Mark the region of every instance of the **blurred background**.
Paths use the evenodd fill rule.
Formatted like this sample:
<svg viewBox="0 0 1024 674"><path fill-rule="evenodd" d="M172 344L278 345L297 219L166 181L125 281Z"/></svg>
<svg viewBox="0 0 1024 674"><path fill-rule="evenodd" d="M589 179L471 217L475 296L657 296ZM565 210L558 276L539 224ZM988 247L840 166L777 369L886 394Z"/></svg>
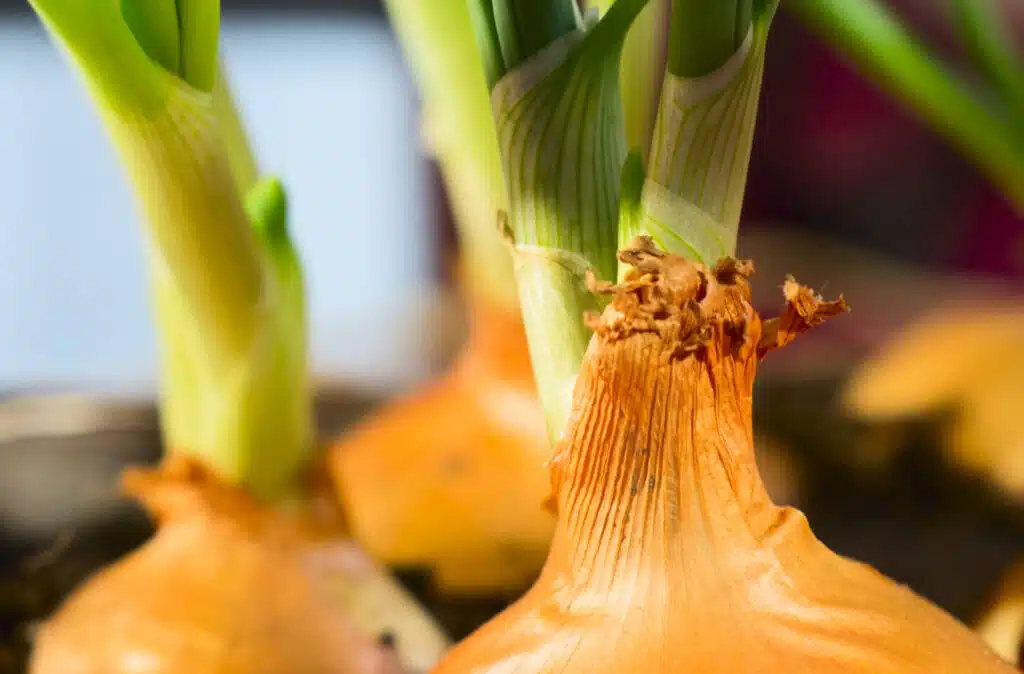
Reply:
<svg viewBox="0 0 1024 674"><path fill-rule="evenodd" d="M433 175L419 152L416 96L379 3L277 3L278 7L228 2L222 45L240 105L266 171L286 177L298 241L308 267L316 370L384 383L401 381L422 372L424 357L415 326L394 324L423 307L437 259ZM3 150L0 199L6 205L0 224L0 290L5 316L0 338L0 389L39 388L150 391L155 375L154 332L149 320L141 232L115 153L76 79L23 1L4 2L0 22L0 146ZM370 343L354 338L368 329L380 336Z"/></svg>
<svg viewBox="0 0 1024 674"><path fill-rule="evenodd" d="M398 386L423 374L431 358L415 324L445 273L454 241L438 176L421 151L416 95L379 1L226 2L223 48L244 116L265 169L285 177L292 196L295 231L310 274L315 366L318 373ZM0 165L0 293L5 317L0 336L0 391L35 388L150 391L155 374L153 334L147 311L141 233L114 153L74 77L21 0L0 2L0 145L3 161ZM1011 281L1024 279L1024 238L1020 218L970 163L808 33L783 9L774 30L752 168L744 235L784 231L844 243L926 274L968 274ZM956 55L955 39L939 16L943 3L900 0L901 15L940 50ZM370 324L379 338L370 343L354 338Z"/></svg>
<svg viewBox="0 0 1024 674"><path fill-rule="evenodd" d="M979 458L958 419L965 408L953 394L894 413L862 414L848 404L851 376L921 317L949 315L950 332L975 319L950 312L967 308L1021 319L962 349L1003 355L995 368L1023 374L1024 348L1024 219L974 165L920 119L859 74L788 11L784 0L771 39L739 249L758 263L758 302L773 309L786 272L830 296L843 292L854 311L766 364L756 403L767 474L786 498L806 509L820 536L840 552L863 558L969 621L980 614L1001 576L1024 551L1024 488L1014 480L1024 456L1024 428L1013 411L983 424L990 453ZM22 0L0 0L0 584L0 634L31 611L41 612L89 569L136 544L147 532L145 520L116 498L114 477L123 463L159 455L152 401L156 372L140 228L115 155L85 94ZM264 169L283 176L291 197L293 230L308 271L314 369L324 389L321 421L331 433L385 397L415 386L440 370L459 343L463 328L450 274L457 247L443 186L421 145L417 96L381 4L373 0L224 1L223 50L245 121ZM935 0L893 0L890 4L919 37L956 69L971 70L948 18L948 3ZM38 554L81 546L74 564L52 571L45 589L28 596L15 586L44 566ZM1024 376L1016 376L999 389L1000 409L1024 410ZM1024 1L1004 0L1003 16L1019 47L1024 36ZM929 371L935 360L909 364L906 377ZM938 362L963 357L956 340Z"/></svg>

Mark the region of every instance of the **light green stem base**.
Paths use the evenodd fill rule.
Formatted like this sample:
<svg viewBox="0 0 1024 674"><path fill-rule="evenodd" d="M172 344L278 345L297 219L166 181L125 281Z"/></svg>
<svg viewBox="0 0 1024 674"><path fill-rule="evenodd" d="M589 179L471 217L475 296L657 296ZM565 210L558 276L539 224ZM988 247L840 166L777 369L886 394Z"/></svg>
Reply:
<svg viewBox="0 0 1024 674"><path fill-rule="evenodd" d="M600 311L601 307L596 297L586 289L585 278L589 265L582 259L560 256L553 249L519 247L514 254L517 285L534 374L537 381L540 400L545 413L549 436L554 442L559 439L571 411L572 394L579 368L591 337L590 331L585 325L583 318L586 313Z"/></svg>
<svg viewBox="0 0 1024 674"><path fill-rule="evenodd" d="M619 60L623 41L633 19L645 5L644 0L620 0L599 24L560 37L499 81L492 92L492 103L509 199L509 238L513 239L516 276L533 365L551 439L556 440L567 422L572 388L591 334L584 324L584 313L600 309L600 302L585 288L588 272L605 281L616 277L616 240L620 171L627 150L619 94Z"/></svg>
<svg viewBox="0 0 1024 674"><path fill-rule="evenodd" d="M243 485L258 497L275 498L288 489L312 448L312 425L306 368L305 319L301 271L285 229L284 193L276 182L255 184L253 202L247 209L238 197L237 180L218 133L219 126L209 97L182 90L169 97L165 113L142 116L109 113L108 123L146 213L154 303L161 344L162 424L167 450L193 455L228 483ZM229 265L234 272L226 275L219 265Z"/></svg>
<svg viewBox="0 0 1024 674"><path fill-rule="evenodd" d="M163 430L168 451L191 453L228 483L244 487L259 497L276 498L289 489L311 449L312 427L306 369L305 314L300 266L286 234L284 192L274 179L255 184L256 170L225 80L217 78L219 3L214 0L178 0L170 5L146 4L145 0L86 2L82 0L31 0L54 39L78 67L112 137L145 216L150 271L161 349Z"/></svg>
<svg viewBox="0 0 1024 674"><path fill-rule="evenodd" d="M642 198L643 216L627 223L619 229L619 242L623 247L639 234L650 236L660 248L711 265L721 257L734 254L753 140L771 13L755 21L741 47L717 69L702 77L688 78L666 73Z"/></svg>

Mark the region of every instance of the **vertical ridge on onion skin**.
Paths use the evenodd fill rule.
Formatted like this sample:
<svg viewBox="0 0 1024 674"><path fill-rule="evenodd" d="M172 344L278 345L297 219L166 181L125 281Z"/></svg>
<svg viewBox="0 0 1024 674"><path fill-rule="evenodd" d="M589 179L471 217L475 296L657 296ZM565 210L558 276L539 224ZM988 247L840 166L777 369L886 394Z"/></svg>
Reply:
<svg viewBox="0 0 1024 674"><path fill-rule="evenodd" d="M808 328L847 309L841 299L828 303L789 278L784 287L786 306L780 317L763 321L750 304L750 264L725 258L712 269L656 250L649 239L641 239L619 256L632 267L621 285L593 283L593 289L613 296L609 307L587 321L595 331L577 383L572 414L552 465L552 484L559 517L553 545L540 579L521 600L455 648L435 669L436 674L496 674L636 672L838 674L870 672L978 673L1015 671L952 617L861 563L837 556L815 538L802 512L773 504L756 469L751 416L752 388L758 359Z"/></svg>

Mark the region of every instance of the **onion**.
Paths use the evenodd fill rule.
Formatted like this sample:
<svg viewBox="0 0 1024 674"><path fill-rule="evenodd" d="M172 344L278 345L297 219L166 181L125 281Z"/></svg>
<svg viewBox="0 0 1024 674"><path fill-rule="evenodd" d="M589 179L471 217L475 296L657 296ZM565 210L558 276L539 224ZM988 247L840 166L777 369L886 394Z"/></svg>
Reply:
<svg viewBox="0 0 1024 674"><path fill-rule="evenodd" d="M337 520L313 513L308 503L291 514L267 509L254 503L243 491L224 485L190 460L172 457L157 472L131 471L125 477L126 488L142 501L160 525L155 536L140 549L94 577L72 595L38 635L30 670L33 674L185 673L250 674L389 674L401 671L426 671L446 646L442 637L397 588L381 590L389 582L353 544L346 542ZM400 622L386 626L396 637L397 651L379 645L377 635L367 630L384 613L385 619ZM377 606L366 604L367 592L377 597Z"/></svg>
<svg viewBox="0 0 1024 674"><path fill-rule="evenodd" d="M855 372L845 392L845 405L853 415L867 422L881 423L948 412L948 427L942 436L941 450L963 470L983 477L1017 501L1024 499L1024 431L1020 418L1020 401L1024 391L1024 357L1021 353L1020 325L1024 324L1024 311L1018 303L976 300L968 307L946 303L908 324Z"/></svg>
<svg viewBox="0 0 1024 674"><path fill-rule="evenodd" d="M657 672L861 673L866 672L1014 672L956 619L865 565L834 554L813 535L802 512L773 504L764 488L755 463L751 414L753 380L758 359L826 318L846 309L842 299L827 303L791 279L785 282L786 307L781 316L764 322L750 304L750 264L726 258L711 269L656 250L649 239L639 239L619 257L632 266L621 285L594 284L594 289L612 295L610 306L587 322L595 330L576 386L571 416L557 447L550 474L559 515L553 546L539 580L518 602L459 645L438 666L435 674Z"/></svg>
<svg viewBox="0 0 1024 674"><path fill-rule="evenodd" d="M439 591L458 594L505 594L524 590L535 578L543 563L554 528L554 518L539 506L549 489L543 463L551 455L518 309L495 308L478 301L472 310L471 338L449 376L387 409L357 430L351 431L332 448L330 466L355 537L377 559L391 565L432 568Z"/></svg>

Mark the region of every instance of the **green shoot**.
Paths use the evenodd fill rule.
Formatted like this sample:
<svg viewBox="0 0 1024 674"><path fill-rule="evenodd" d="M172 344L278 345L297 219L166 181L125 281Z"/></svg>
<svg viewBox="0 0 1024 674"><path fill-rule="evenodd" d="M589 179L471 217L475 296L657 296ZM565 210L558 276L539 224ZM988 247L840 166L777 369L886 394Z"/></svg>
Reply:
<svg viewBox="0 0 1024 674"><path fill-rule="evenodd" d="M1000 18L995 0L955 0L953 4L956 18L961 28L965 49L997 92L1005 101L1017 123L1019 130L1024 131L1024 59L1015 46L1005 24Z"/></svg>
<svg viewBox="0 0 1024 674"><path fill-rule="evenodd" d="M623 246L639 234L649 235L663 249L709 264L734 252L747 177L769 28L777 3L772 1L754 2L735 0L674 0L672 11L668 71L665 76L642 200L644 216L624 224L619 231L619 243Z"/></svg>
<svg viewBox="0 0 1024 674"><path fill-rule="evenodd" d="M311 422L306 377L305 324L301 273L284 224L284 193L276 181L256 182L255 166L224 80L218 81L217 44L220 10L217 0L90 2L78 0L29 0L54 38L78 67L125 165L144 215L150 244L150 267L161 346L163 431L169 451L194 455L228 483L244 486L256 495L271 498L286 492L311 448Z"/></svg>
<svg viewBox="0 0 1024 674"><path fill-rule="evenodd" d="M509 202L506 234L513 243L516 277L533 366L551 437L556 438L568 417L572 389L590 335L582 320L584 313L600 306L584 283L588 273L610 280L616 275L616 234L620 173L626 150L622 110L619 94L619 60L625 35L647 0L619 0L596 25L558 35L560 29L549 32L550 41L538 50L535 41L517 44L520 56L533 51L518 67L510 68L493 87L491 97ZM478 30L477 37L485 54L492 33ZM513 51L502 43L502 53L507 65ZM508 1L503 8L508 12L522 7ZM497 18L499 37L503 25ZM542 25L557 25L554 19Z"/></svg>
<svg viewBox="0 0 1024 674"><path fill-rule="evenodd" d="M913 38L886 6L877 0L787 0L787 6L889 92L909 106L974 162L1020 211L1024 214L1024 136L1019 130L1020 113L1005 109L981 98L934 58L920 42ZM1018 88L1024 77L1018 72L1016 82Z"/></svg>
<svg viewBox="0 0 1024 674"><path fill-rule="evenodd" d="M464 0L388 0L387 5L391 20L421 92L425 134L430 150L439 162L453 203L462 251L462 272L470 294L496 305L514 308L516 300L511 258L496 226L496 213L507 208L507 199L490 105L487 79L504 69L495 34L483 43L494 47L492 52L478 51L474 29L482 24L493 30L493 23L489 17L490 2L475 3ZM472 17L470 9L476 9L488 15Z"/></svg>
<svg viewBox="0 0 1024 674"><path fill-rule="evenodd" d="M649 155L650 144L666 62L670 0L651 0L636 19L628 33L623 48L621 63L620 85L628 149L640 152L642 158L645 162ZM600 0L594 3L602 16L608 11L614 0Z"/></svg>
<svg viewBox="0 0 1024 674"><path fill-rule="evenodd" d="M751 0L718 0L710 1L676 0L672 4L669 50L667 68L675 76L693 78L703 76L717 69L729 59L741 46L751 25Z"/></svg>

